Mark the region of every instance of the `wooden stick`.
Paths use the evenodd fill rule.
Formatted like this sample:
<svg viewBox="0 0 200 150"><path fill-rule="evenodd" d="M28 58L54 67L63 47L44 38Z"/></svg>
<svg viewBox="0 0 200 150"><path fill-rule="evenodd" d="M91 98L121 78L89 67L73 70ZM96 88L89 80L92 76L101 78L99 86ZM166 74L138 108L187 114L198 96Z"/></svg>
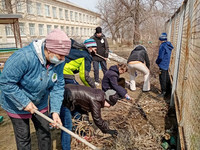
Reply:
<svg viewBox="0 0 200 150"><path fill-rule="evenodd" d="M95 55L105 60L106 60L106 58L96 53L95 54Z"/></svg>
<svg viewBox="0 0 200 150"><path fill-rule="evenodd" d="M82 142L94 150L98 150L100 149L96 147L84 139L80 137L76 134L64 127L62 125L56 124L60 129L69 134L75 138ZM52 123L55 123L52 119L43 114L37 110L35 110L35 113L43 118L48 121Z"/></svg>

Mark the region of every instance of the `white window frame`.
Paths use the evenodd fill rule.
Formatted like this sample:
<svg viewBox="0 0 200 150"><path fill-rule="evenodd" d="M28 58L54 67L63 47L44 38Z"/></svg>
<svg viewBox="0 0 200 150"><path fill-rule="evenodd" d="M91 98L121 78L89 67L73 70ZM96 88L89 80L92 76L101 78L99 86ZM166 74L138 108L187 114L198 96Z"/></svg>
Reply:
<svg viewBox="0 0 200 150"><path fill-rule="evenodd" d="M60 27L58 25L54 25L54 29L58 29Z"/></svg>
<svg viewBox="0 0 200 150"><path fill-rule="evenodd" d="M60 28L62 31L66 31L64 29L64 26L60 26Z"/></svg>
<svg viewBox="0 0 200 150"><path fill-rule="evenodd" d="M37 2L36 4L37 14L37 15L42 16L42 4Z"/></svg>
<svg viewBox="0 0 200 150"><path fill-rule="evenodd" d="M71 27L71 36L74 36L74 27Z"/></svg>
<svg viewBox="0 0 200 150"><path fill-rule="evenodd" d="M29 30L30 36L35 36L35 24L33 23L29 23Z"/></svg>
<svg viewBox="0 0 200 150"><path fill-rule="evenodd" d="M61 8L59 8L59 15L60 19L64 19L63 16L63 9Z"/></svg>
<svg viewBox="0 0 200 150"><path fill-rule="evenodd" d="M44 34L44 24L38 24L39 36L43 36Z"/></svg>
<svg viewBox="0 0 200 150"><path fill-rule="evenodd" d="M82 15L83 14L79 13L79 22L82 22Z"/></svg>
<svg viewBox="0 0 200 150"><path fill-rule="evenodd" d="M1 0L2 9L5 10L6 9L6 5L5 1L7 0Z"/></svg>
<svg viewBox="0 0 200 150"><path fill-rule="evenodd" d="M69 20L69 17L68 10L65 10L65 20Z"/></svg>
<svg viewBox="0 0 200 150"><path fill-rule="evenodd" d="M80 36L82 36L82 28L80 28Z"/></svg>
<svg viewBox="0 0 200 150"><path fill-rule="evenodd" d="M69 26L66 26L66 33L68 37L70 35Z"/></svg>
<svg viewBox="0 0 200 150"><path fill-rule="evenodd" d="M6 24L8 25L5 25L6 36L13 36L14 34L12 29L12 25L10 24Z"/></svg>
<svg viewBox="0 0 200 150"><path fill-rule="evenodd" d="M79 19L78 18L78 14L79 13L75 12L75 20L77 23Z"/></svg>
<svg viewBox="0 0 200 150"><path fill-rule="evenodd" d="M51 32L52 28L52 25L47 25L47 34Z"/></svg>
<svg viewBox="0 0 200 150"><path fill-rule="evenodd" d="M21 23L20 21L19 26L20 30L20 34L21 36L26 35L25 32L25 23Z"/></svg>
<svg viewBox="0 0 200 150"><path fill-rule="evenodd" d="M53 15L52 13L53 17L53 18L57 18L57 8L56 7L52 7L52 11Z"/></svg>
<svg viewBox="0 0 200 150"><path fill-rule="evenodd" d="M30 14L34 14L33 7L34 9L33 5L33 2L29 0L27 2L27 13Z"/></svg>
<svg viewBox="0 0 200 150"><path fill-rule="evenodd" d="M50 6L49 5L45 5L45 15L46 17L50 17Z"/></svg>
<svg viewBox="0 0 200 150"><path fill-rule="evenodd" d="M17 8L16 6L17 12L23 12L22 7L22 2L20 1L17 2Z"/></svg>
<svg viewBox="0 0 200 150"><path fill-rule="evenodd" d="M72 11L70 11L70 20L73 21L74 21L74 12Z"/></svg>

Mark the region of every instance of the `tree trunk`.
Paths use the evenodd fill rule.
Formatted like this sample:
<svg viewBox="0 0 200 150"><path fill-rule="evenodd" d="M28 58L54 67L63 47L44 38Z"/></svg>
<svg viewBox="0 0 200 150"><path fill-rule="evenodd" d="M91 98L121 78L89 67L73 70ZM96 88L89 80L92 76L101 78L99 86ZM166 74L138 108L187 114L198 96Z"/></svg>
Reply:
<svg viewBox="0 0 200 150"><path fill-rule="evenodd" d="M139 13L140 5L139 0L134 1L136 2L135 10L135 14L134 21L135 22L134 26L134 30L133 43L135 45L139 44L140 38L140 33L139 28L140 24L139 17Z"/></svg>

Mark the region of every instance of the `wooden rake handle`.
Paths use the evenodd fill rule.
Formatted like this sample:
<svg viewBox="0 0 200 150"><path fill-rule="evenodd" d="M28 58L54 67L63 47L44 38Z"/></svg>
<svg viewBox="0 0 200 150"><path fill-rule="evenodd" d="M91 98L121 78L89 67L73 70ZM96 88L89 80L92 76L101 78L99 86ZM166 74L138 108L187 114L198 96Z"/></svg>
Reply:
<svg viewBox="0 0 200 150"><path fill-rule="evenodd" d="M64 127L62 125L56 124L60 129L69 134L78 140L82 142L94 150L100 150L100 149L90 143L76 134ZM35 110L35 113L46 120L52 123L55 123L52 119L43 114L37 110Z"/></svg>

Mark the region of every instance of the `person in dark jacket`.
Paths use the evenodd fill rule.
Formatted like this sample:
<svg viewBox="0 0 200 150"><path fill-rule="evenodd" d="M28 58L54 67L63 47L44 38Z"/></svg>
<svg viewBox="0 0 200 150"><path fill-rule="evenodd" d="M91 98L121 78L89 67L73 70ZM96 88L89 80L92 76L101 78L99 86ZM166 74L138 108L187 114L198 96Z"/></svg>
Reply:
<svg viewBox="0 0 200 150"><path fill-rule="evenodd" d="M125 88L125 79L123 78L119 78L120 74L122 74L126 72L127 70L127 68L125 64L120 64L112 66L111 66L104 76L102 82L102 90L104 91L108 91L106 90L112 89L116 91L120 98L127 98L125 99L129 100L131 99L129 95L127 94L127 90Z"/></svg>
<svg viewBox="0 0 200 150"><path fill-rule="evenodd" d="M105 35L102 34L102 29L101 27L97 27L96 30L95 34L91 37L90 38L94 39L96 41L97 45L97 49L96 53L101 56L103 57L96 56L98 55L93 55L93 60L94 74L95 82L96 86L99 86L99 63L100 63L104 76L107 70L107 63L106 63L108 56L109 52L109 48L107 40L105 36Z"/></svg>
<svg viewBox="0 0 200 150"><path fill-rule="evenodd" d="M63 71L65 82L65 84L79 84L75 79L75 74L78 73L80 78L84 85L89 87L96 88L96 87L93 80L92 79L89 75L89 73L91 69L92 55L91 57L90 53L96 51L96 47L97 47L96 43L94 39L89 39L85 40L83 44L81 42L81 44L71 39L72 43L72 46L69 55L65 57L65 61L66 63L64 67ZM64 127L68 128L72 126L71 118L71 114L77 118L81 118L81 114L86 112L77 106L73 111L74 112L70 112L70 110L62 105L60 110L60 114L62 122ZM61 131L61 139L62 149L66 150L70 150L70 143L71 139L70 135L63 131Z"/></svg>
<svg viewBox="0 0 200 150"><path fill-rule="evenodd" d="M81 85L72 84L69 84L65 85L65 90L64 95L63 106L67 107L72 113L73 111L76 106L80 106L81 108L82 109L87 112L91 112L92 117L95 124L103 133L107 133L112 135L113 136L117 136L117 134L118 134L116 130L111 130L106 122L101 117L101 108L106 107L114 106L119 98L115 91L111 90L104 92L101 90L88 87ZM67 128L70 130L72 130L72 124L71 113L68 114L69 121L71 121L71 123ZM63 147L62 147L63 149L65 148Z"/></svg>
<svg viewBox="0 0 200 150"><path fill-rule="evenodd" d="M136 90L136 84L135 80L136 76L136 71L138 71L144 74L144 78L143 91L146 92L150 90L150 70L149 72L150 64L149 59L146 48L142 45L137 45L133 50L130 55L127 62L128 64L128 68L130 72L130 88L132 91Z"/></svg>
<svg viewBox="0 0 200 150"><path fill-rule="evenodd" d="M167 40L167 35L166 33L162 33L159 38L159 39L161 42L160 48L159 49L159 53L157 58L156 63L159 67L160 73L159 72L159 77L161 89L161 95L160 93L159 97L164 97L171 93L171 89L170 80L168 70L170 61L171 53L172 49L174 48L170 42L168 41Z"/></svg>

